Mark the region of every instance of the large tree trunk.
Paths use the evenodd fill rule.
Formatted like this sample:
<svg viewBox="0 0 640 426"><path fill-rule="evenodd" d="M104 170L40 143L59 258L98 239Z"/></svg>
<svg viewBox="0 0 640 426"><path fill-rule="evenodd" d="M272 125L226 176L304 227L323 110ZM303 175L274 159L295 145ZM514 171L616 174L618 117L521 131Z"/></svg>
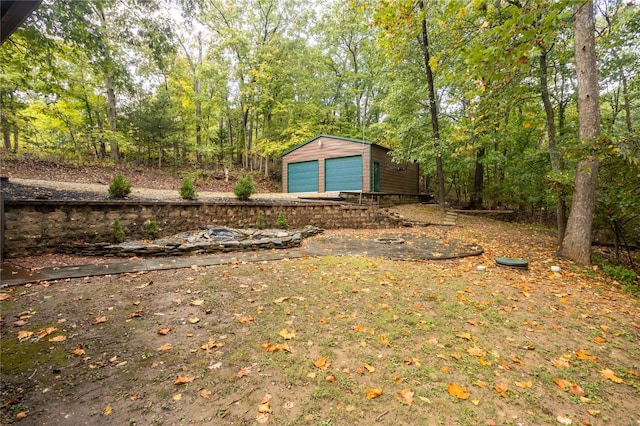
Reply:
<svg viewBox="0 0 640 426"><path fill-rule="evenodd" d="M440 146L440 139L438 115L433 72L430 63L430 58L429 43L426 18L423 18L421 25L421 36L419 40L422 48L425 69L427 78L429 93L429 106L436 156L436 169L438 184L438 202L441 209L445 210L445 193L444 176L441 153L439 152ZM424 1L419 1L420 8L424 10Z"/></svg>
<svg viewBox="0 0 640 426"><path fill-rule="evenodd" d="M579 138L583 144L594 144L600 132L599 94L595 48L595 26L592 1L574 5L575 51L575 58L577 74L579 133ZM560 248L559 254L580 264L587 265L591 263L592 226L596 195L596 188L599 162L595 156L590 156L579 161L576 170L576 176L571 210L564 239Z"/></svg>
<svg viewBox="0 0 640 426"><path fill-rule="evenodd" d="M558 173L562 171L562 157L557 146L556 135L555 116L548 89L548 75L547 56L548 52L541 47L541 54L539 62L540 68L540 90L545 112L549 147L549 152L552 171ZM556 197L556 209L558 237L558 246L561 246L564 236L566 228L566 204L564 196L564 189L561 183L556 183L555 189Z"/></svg>
<svg viewBox="0 0 640 426"><path fill-rule="evenodd" d="M485 153L485 147L478 149L476 156L475 170L474 174L473 189L470 197L470 201L468 207L470 209L482 209L483 207L484 171L484 165L483 161Z"/></svg>

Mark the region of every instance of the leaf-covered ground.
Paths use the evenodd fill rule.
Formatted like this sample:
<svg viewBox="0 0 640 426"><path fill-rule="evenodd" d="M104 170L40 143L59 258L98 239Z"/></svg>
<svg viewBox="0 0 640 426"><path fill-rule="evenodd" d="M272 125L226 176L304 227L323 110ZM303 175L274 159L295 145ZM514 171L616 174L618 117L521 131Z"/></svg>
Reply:
<svg viewBox="0 0 640 426"><path fill-rule="evenodd" d="M370 424L515 425L640 425L640 301L592 268L579 268L553 259L554 237L548 229L461 216L456 228L429 227L426 231L439 238L452 238L481 244L486 250L483 256L447 261L396 261L358 256L309 258L256 264L231 263L224 266L71 280L5 289L1 292L3 324L1 346L2 378L2 422L38 425L99 424L183 424L366 425ZM497 256L524 257L530 261L529 271L499 268L493 264ZM422 205L399 208L404 216L433 219L439 214ZM377 231L332 231L357 238ZM562 267L559 273L549 271L552 264Z"/></svg>

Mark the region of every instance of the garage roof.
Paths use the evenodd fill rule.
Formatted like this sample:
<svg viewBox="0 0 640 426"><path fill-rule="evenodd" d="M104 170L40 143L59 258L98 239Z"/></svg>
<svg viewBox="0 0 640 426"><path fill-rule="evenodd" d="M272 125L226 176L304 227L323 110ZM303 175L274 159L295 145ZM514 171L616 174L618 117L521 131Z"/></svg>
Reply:
<svg viewBox="0 0 640 426"><path fill-rule="evenodd" d="M298 145L284 152L281 156L284 156L296 150L301 147L319 139L320 138L328 138L347 141L362 144L370 145L374 145L379 146L374 143L357 139L349 138L345 137L321 134Z"/></svg>

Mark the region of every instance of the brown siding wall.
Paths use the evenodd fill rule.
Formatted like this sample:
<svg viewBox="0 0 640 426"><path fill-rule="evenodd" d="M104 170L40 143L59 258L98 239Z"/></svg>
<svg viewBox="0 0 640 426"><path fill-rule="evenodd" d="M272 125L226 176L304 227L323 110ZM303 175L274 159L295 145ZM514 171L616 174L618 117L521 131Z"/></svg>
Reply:
<svg viewBox="0 0 640 426"><path fill-rule="evenodd" d="M392 158L384 148L377 146L372 146L372 161L380 163L380 192L386 193L409 194L419 194L419 169L417 164L411 162L401 163L393 163Z"/></svg>
<svg viewBox="0 0 640 426"><path fill-rule="evenodd" d="M329 158L333 158L357 155L362 155L363 159L363 191L370 191L370 166L371 162L369 156L371 145L325 137L321 137L283 156L282 161L282 191L287 193L288 183L288 175L287 177L288 164L316 159L319 160L318 192L324 192L325 160Z"/></svg>

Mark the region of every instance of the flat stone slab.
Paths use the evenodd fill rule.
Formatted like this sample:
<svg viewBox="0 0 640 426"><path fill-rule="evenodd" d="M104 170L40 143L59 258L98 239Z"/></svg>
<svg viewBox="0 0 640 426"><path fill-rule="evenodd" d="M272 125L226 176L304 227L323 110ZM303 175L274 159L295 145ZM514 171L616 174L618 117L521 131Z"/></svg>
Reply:
<svg viewBox="0 0 640 426"><path fill-rule="evenodd" d="M93 264L61 267L49 267L31 271L12 265L8 262L2 262L2 280L0 287L12 286L41 281L147 271L175 269L203 266L223 265L232 262L246 263L331 255L337 256L352 255L379 257L395 260L440 260L480 255L484 251L481 246L450 239L442 240L425 236L406 233L382 233L370 237L336 236L321 235L308 240L305 248L245 251L238 252L149 258L124 261L116 259L112 261ZM376 242L377 239L396 241L392 244Z"/></svg>

